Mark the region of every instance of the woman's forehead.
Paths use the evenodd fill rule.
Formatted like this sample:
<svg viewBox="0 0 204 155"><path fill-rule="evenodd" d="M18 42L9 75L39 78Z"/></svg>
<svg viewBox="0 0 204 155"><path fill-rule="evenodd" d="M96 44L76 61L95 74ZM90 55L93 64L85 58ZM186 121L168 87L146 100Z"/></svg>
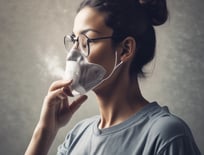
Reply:
<svg viewBox="0 0 204 155"><path fill-rule="evenodd" d="M75 18L74 23L73 31L76 35L79 34L84 31L89 30L95 30L92 32L97 33L95 32L100 33L103 35L112 33L112 29L105 24L105 14L103 13L101 13L92 8L88 7L86 7L79 11Z"/></svg>

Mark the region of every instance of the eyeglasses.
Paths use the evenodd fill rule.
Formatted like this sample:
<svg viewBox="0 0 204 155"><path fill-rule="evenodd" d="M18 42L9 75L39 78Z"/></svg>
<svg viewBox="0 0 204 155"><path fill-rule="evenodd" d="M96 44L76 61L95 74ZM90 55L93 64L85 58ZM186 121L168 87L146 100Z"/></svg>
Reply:
<svg viewBox="0 0 204 155"><path fill-rule="evenodd" d="M76 39L74 35L66 35L64 38L64 43L65 47L69 52L71 48L74 47L74 46L76 42L78 43L77 46L78 47L80 48L85 56L89 56L90 52L90 43L97 41L106 39L110 39L114 37L113 36L109 36L96 38L89 38L84 34L80 34Z"/></svg>

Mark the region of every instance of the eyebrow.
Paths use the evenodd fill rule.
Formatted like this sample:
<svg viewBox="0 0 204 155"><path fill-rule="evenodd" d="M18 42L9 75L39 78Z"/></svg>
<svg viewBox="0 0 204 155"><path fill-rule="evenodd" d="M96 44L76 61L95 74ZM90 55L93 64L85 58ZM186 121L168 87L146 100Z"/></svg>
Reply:
<svg viewBox="0 0 204 155"><path fill-rule="evenodd" d="M79 35L80 34L85 34L89 32L89 31L97 33L101 34L100 33L100 32L94 29L87 29L80 31ZM73 31L71 35L75 36L74 32Z"/></svg>

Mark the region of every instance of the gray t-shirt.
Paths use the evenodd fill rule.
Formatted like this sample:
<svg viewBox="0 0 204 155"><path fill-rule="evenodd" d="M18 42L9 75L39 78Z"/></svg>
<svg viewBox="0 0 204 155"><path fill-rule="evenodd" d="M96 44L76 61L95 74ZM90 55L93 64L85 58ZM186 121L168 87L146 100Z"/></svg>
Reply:
<svg viewBox="0 0 204 155"><path fill-rule="evenodd" d="M57 155L201 155L201 154L194 140L190 130L184 121L173 115L169 112L167 107L160 107L155 101L145 107L127 120L115 126L103 129L99 129L98 125L100 121L100 116L96 116L82 121L75 126L68 134L65 139L64 143L59 146Z"/></svg>

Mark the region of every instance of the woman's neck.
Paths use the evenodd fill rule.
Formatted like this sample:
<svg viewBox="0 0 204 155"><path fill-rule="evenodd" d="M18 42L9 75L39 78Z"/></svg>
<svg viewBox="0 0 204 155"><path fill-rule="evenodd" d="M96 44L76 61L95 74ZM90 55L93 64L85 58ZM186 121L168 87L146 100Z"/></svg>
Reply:
<svg viewBox="0 0 204 155"><path fill-rule="evenodd" d="M106 128L120 123L126 120L131 116L133 115L143 107L150 102L146 101L141 94L139 87L138 81L136 78L134 81L126 80L123 79L122 81L115 81L117 82L112 84L114 85L109 85L106 91L98 92L96 93L99 104L99 109L101 116L101 121L99 127L102 128Z"/></svg>

